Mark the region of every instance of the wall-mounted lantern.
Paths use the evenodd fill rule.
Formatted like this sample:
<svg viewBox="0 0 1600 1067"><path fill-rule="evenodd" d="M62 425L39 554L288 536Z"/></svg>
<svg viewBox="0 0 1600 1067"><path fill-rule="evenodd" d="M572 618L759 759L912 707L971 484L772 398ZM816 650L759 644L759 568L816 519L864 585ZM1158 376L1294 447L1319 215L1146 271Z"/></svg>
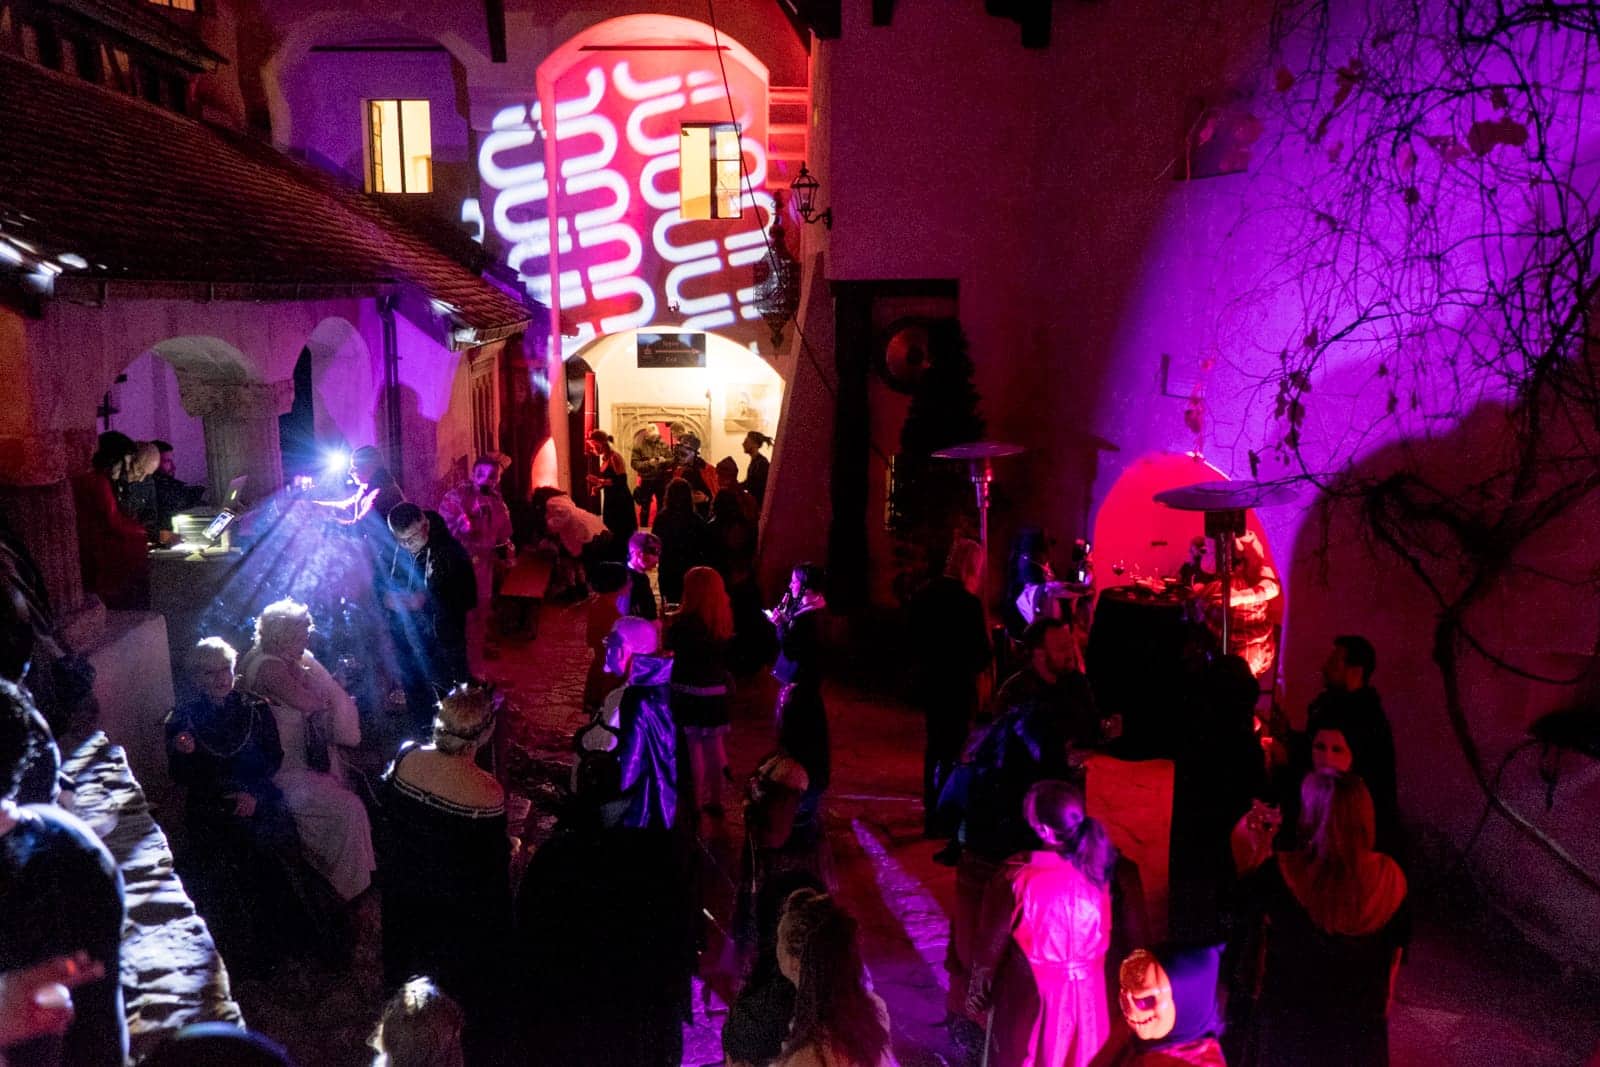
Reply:
<svg viewBox="0 0 1600 1067"><path fill-rule="evenodd" d="M831 207L820 212L815 211L815 197L820 185L802 162L799 173L792 182L790 187L795 199L796 210L801 219L809 224L820 221L831 231L832 218Z"/></svg>

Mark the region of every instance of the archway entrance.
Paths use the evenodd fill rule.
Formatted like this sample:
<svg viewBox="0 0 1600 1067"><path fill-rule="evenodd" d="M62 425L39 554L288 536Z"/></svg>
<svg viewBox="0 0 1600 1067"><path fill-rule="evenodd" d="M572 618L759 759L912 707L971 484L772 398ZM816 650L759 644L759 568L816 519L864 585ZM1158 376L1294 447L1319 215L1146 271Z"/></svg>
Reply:
<svg viewBox="0 0 1600 1067"><path fill-rule="evenodd" d="M744 478L749 464L742 444L751 430L774 438L784 390L784 380L766 360L718 333L691 333L665 327L649 327L606 335L589 344L581 353L581 362L592 369L593 387L585 390L585 407L580 426L590 424L611 434L619 451L629 460L646 437L659 435L670 444L689 433L700 441L700 454L711 466L731 456ZM583 485L582 478L573 478L574 489ZM637 484L637 476L630 472L630 484Z"/></svg>
<svg viewBox="0 0 1600 1067"><path fill-rule="evenodd" d="M1141 578L1174 577L1188 560L1190 542L1204 533L1203 513L1173 510L1153 500L1155 493L1191 484L1228 481L1227 475L1201 458L1189 453L1149 453L1128 466L1106 494L1095 517L1092 540L1098 588L1102 589L1130 584ZM1255 511L1246 511L1246 525L1261 541L1269 563L1274 563L1271 545Z"/></svg>

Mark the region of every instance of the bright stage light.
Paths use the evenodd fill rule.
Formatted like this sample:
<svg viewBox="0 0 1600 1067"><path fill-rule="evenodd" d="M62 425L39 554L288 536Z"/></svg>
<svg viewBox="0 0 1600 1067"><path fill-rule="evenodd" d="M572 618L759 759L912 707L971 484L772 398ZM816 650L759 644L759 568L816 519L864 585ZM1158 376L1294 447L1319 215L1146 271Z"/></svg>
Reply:
<svg viewBox="0 0 1600 1067"><path fill-rule="evenodd" d="M324 455L324 471L329 474L343 474L349 469L350 455L345 450L331 450Z"/></svg>

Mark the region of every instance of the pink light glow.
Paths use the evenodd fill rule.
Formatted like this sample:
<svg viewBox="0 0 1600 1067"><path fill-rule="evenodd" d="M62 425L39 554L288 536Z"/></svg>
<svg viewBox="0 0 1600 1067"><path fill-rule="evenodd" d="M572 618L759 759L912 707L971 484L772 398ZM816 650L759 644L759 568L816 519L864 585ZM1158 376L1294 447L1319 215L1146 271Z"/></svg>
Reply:
<svg viewBox="0 0 1600 1067"><path fill-rule="evenodd" d="M633 16L605 22L569 40L539 67L539 101L501 110L479 152L486 228L506 244L506 262L522 275L532 295L556 308L576 336L562 341L569 351L599 335L646 325L677 308L684 328L732 331L741 343L756 338L761 319L753 304L751 265L765 253L764 229L770 224L774 201L766 191L767 71L747 50L724 36L721 66L709 26L665 16ZM724 66L740 128L748 186L740 201L745 216L737 221L683 220L678 209L678 146L681 123L729 121L730 107L723 79ZM549 113L556 115L554 140L546 143ZM548 217L552 201L558 214L553 228ZM559 287L551 285L552 266L559 272Z"/></svg>

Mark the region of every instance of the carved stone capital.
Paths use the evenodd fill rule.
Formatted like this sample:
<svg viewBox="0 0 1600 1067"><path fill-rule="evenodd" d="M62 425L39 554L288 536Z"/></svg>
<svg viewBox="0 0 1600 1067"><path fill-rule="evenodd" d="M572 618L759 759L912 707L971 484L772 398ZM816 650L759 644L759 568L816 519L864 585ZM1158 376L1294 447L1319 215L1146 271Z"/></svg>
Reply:
<svg viewBox="0 0 1600 1067"><path fill-rule="evenodd" d="M186 373L180 369L177 374L180 397L185 411L191 416L201 418L221 417L240 420L274 418L288 412L292 406L294 388L291 380L270 383L220 380L214 377Z"/></svg>

